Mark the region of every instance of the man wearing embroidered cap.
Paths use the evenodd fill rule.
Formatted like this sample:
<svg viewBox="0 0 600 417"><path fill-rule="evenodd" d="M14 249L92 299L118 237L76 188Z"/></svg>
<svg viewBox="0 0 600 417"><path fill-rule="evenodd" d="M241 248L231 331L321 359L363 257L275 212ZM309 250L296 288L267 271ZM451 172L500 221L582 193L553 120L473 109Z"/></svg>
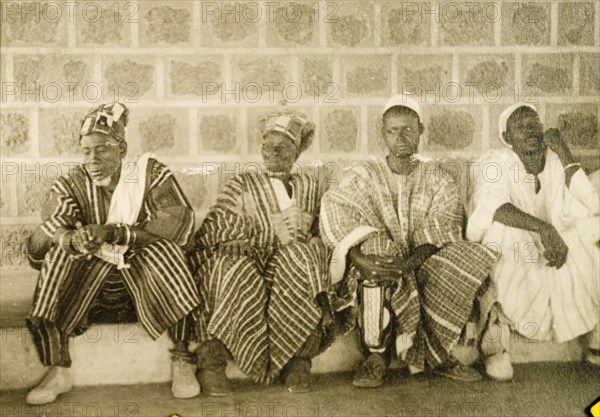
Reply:
<svg viewBox="0 0 600 417"><path fill-rule="evenodd" d="M338 186L326 191L321 204L321 235L324 243L334 250L330 268L332 282L342 287L355 288L358 301L358 325L366 358L360 365L352 383L358 387L377 387L382 385L392 350L406 361L411 373L429 370L446 377L462 381L477 381L482 378L476 371L462 365L453 357L452 352L472 311L473 304L496 259L496 255L483 246L462 240L462 208L457 184L438 164L420 159L417 155L420 138L424 130L420 105L409 96L401 95L391 98L384 107L382 135L388 150L386 159L369 161L351 168L343 175Z"/></svg>
<svg viewBox="0 0 600 417"><path fill-rule="evenodd" d="M170 171L160 162L146 154L135 163L123 163L127 148L125 136L129 110L119 102L93 108L85 117L81 124L80 141L83 163L58 179L51 189L51 196L42 208L43 223L28 240L29 259L32 267L41 270L28 323L42 363L51 368L41 383L28 394L27 401L32 404L42 404L54 401L58 395L71 389L69 337L80 334L93 322L139 321L154 340L167 329L176 346L173 351L173 395L182 399L199 394L199 386L195 376L195 359L186 346L194 328L192 313L199 304L197 286L190 272L183 250L191 238L194 225L194 213Z"/></svg>
<svg viewBox="0 0 600 417"><path fill-rule="evenodd" d="M333 314L328 297L329 281L326 249L317 236L318 228L317 218L321 191L316 177L303 173L295 173L291 171L299 156L311 143L315 126L301 114L282 111L262 118L262 155L265 166L264 171L249 170L229 180L195 236L197 268L202 304L199 332L202 342L198 352L199 379L204 391L213 396L227 395L232 392L224 372L230 352L240 369L256 382L269 383L282 379L290 392L305 392L311 389L310 375L311 359L331 343L333 334Z"/></svg>
<svg viewBox="0 0 600 417"><path fill-rule="evenodd" d="M599 278L600 251L597 243L600 238L599 196L556 129L544 131L535 107L529 104L517 103L506 109L500 116L499 135L506 148L486 152L477 162L467 230L467 238L498 248L503 256L494 269L492 276L498 288L498 303L494 320L489 323L494 335L503 334L499 343L482 343L487 374L498 380L510 380L513 375L508 349L509 323L514 323L514 330L533 339L565 342L591 331L589 349L586 359L589 363L600 365L600 330L598 325L600 312ZM494 166L493 175L483 171L488 166Z"/></svg>

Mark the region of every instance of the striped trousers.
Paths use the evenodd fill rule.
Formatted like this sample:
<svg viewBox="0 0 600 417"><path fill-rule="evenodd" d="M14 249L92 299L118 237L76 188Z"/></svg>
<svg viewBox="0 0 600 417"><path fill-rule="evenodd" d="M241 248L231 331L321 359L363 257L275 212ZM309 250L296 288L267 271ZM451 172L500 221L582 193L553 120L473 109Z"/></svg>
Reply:
<svg viewBox="0 0 600 417"><path fill-rule="evenodd" d="M133 323L137 321L137 317L132 299L118 274L114 273L108 276L104 285L91 307L86 321L78 326L75 330L74 335L83 334L90 324L109 323ZM32 336L40 360L44 366L55 366L70 367L71 361L69 350L69 335L57 327L55 323L42 319L34 320L28 319L27 324ZM172 342L187 341L194 335L195 323L192 316L188 314L167 329Z"/></svg>
<svg viewBox="0 0 600 417"><path fill-rule="evenodd" d="M482 245L471 242L456 242L448 245L425 261L417 272L418 280L414 274L405 274L401 283L397 286L391 288L363 283L358 289L359 309L359 326L363 348L370 352L385 352L389 345L389 340L394 336L396 352L405 356L407 363L418 369L434 368L440 365L448 359L451 351L458 342L468 320L473 317L473 308L479 298L486 297L481 290L484 283L488 278L497 256ZM390 255L385 252L379 255Z"/></svg>
<svg viewBox="0 0 600 417"><path fill-rule="evenodd" d="M318 326L323 314L315 299L319 293L327 293L329 284L327 256L325 247L297 242L292 243L250 258L246 256L236 257L217 252L200 265L198 272L200 276L200 294L203 302L199 322L199 334L202 341L215 338L221 340L229 350L240 369L255 381L263 383L273 382L279 375L282 369L294 355L303 354L312 351L311 356L318 354L309 346L321 344L312 337L319 333Z"/></svg>
<svg viewBox="0 0 600 417"><path fill-rule="evenodd" d="M52 247L44 259L34 297L32 310L26 324L31 332L42 363L47 366L55 365L69 366L71 361L68 350L68 337L83 333L91 322L131 322L137 320L154 340L167 330L174 341L187 340L192 336L199 303L197 287L190 272L186 258L181 248L171 241L161 239L143 248L128 252L125 259L131 267L118 271L114 265L94 257L90 260L72 258L58 247Z"/></svg>

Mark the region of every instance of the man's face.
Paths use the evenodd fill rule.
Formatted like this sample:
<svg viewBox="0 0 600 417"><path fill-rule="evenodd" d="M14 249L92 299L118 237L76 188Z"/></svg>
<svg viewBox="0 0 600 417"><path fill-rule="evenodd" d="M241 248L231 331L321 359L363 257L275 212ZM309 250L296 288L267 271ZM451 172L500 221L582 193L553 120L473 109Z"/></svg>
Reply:
<svg viewBox="0 0 600 417"><path fill-rule="evenodd" d="M545 151L545 144L543 140L543 126L536 112L532 110L530 111L522 111L515 115L510 117L507 126L507 130L504 134L505 141L510 144L517 155L522 156L533 156Z"/></svg>
<svg viewBox="0 0 600 417"><path fill-rule="evenodd" d="M271 171L290 171L298 156L298 151L291 139L282 133L278 132L269 132L264 136L261 148L261 152L264 162Z"/></svg>
<svg viewBox="0 0 600 417"><path fill-rule="evenodd" d="M409 157L418 152L418 148L420 137L423 131L423 126L420 124L418 116L413 112L390 112L385 115L383 122L383 126L382 133L389 152L397 157Z"/></svg>
<svg viewBox="0 0 600 417"><path fill-rule="evenodd" d="M81 138L80 147L82 152L84 164L94 182L101 182L109 178L120 168L121 160L125 155L126 151L126 146L124 142L118 141L110 136L95 132Z"/></svg>

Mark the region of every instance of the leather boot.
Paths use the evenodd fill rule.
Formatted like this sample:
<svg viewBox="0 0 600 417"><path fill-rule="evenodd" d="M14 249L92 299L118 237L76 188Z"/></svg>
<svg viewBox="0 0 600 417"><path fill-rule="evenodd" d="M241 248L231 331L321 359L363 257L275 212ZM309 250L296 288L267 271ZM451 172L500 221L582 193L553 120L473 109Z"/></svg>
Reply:
<svg viewBox="0 0 600 417"><path fill-rule="evenodd" d="M189 352L172 349L172 385L171 389L173 397L178 398L191 398L200 394L200 387L196 375L196 363L195 356Z"/></svg>
<svg viewBox="0 0 600 417"><path fill-rule="evenodd" d="M312 380L310 372L312 363L310 358L303 358L293 357L286 366L286 374L285 383L287 390L293 393L304 393L312 390Z"/></svg>
<svg viewBox="0 0 600 417"><path fill-rule="evenodd" d="M212 339L201 344L197 351L198 363L198 378L202 390L206 395L219 397L231 395L232 393L231 385L225 374L227 363L227 359L229 355L227 350L223 343L217 339Z"/></svg>

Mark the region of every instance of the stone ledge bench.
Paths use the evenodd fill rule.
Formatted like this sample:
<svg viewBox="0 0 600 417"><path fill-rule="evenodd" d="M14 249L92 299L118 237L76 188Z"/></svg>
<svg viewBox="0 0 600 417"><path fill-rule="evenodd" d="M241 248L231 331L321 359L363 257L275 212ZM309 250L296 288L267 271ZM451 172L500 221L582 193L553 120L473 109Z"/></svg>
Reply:
<svg viewBox="0 0 600 417"><path fill-rule="evenodd" d="M71 344L72 370L75 385L131 384L167 382L171 379L170 340L165 333L154 342L138 323L113 325L107 324L91 326L86 333L73 339ZM0 383L0 390L27 388L35 386L46 372L39 360L32 338L24 322L30 307L38 272L28 267L3 271L0 280ZM541 361L581 361L585 346L583 338L562 344L528 340L516 334L512 334L511 341L512 358L515 363ZM320 373L350 371L361 358L356 332L338 338L329 349L313 360L313 373ZM477 352L471 348L463 348L455 353L467 364L477 359ZM227 375L235 379L246 377L233 362L227 368Z"/></svg>
<svg viewBox="0 0 600 417"><path fill-rule="evenodd" d="M170 380L170 340L166 334L156 341L152 340L139 324L122 324L118 325L94 325L83 335L74 339L70 349L73 362L72 369L75 385L114 384L128 384L162 382ZM0 390L32 387L41 379L45 371L37 356L31 336L24 323L29 310L38 272L23 264L10 268L2 268L0 282ZM561 344L528 340L517 334L511 334L511 354L513 362L554 361L577 361L581 359L585 348L584 338ZM349 371L361 357L355 332L339 338L327 351L313 360L313 373ZM202 180L198 173L189 175L179 170L177 175L186 194L198 198L199 207L195 207L197 226L204 217L208 206L220 186L220 175L208 176L207 188L213 191L208 194L199 193L193 186ZM458 177L463 203L470 188L465 159L449 157L443 163L450 172ZM594 155L579 156L587 173L599 169L600 159ZM477 352L471 348L465 348L455 353L467 364L477 359ZM231 377L245 377L233 362L226 370ZM592 174L595 186L600 189L600 170ZM340 162L340 168L350 165L350 161Z"/></svg>

